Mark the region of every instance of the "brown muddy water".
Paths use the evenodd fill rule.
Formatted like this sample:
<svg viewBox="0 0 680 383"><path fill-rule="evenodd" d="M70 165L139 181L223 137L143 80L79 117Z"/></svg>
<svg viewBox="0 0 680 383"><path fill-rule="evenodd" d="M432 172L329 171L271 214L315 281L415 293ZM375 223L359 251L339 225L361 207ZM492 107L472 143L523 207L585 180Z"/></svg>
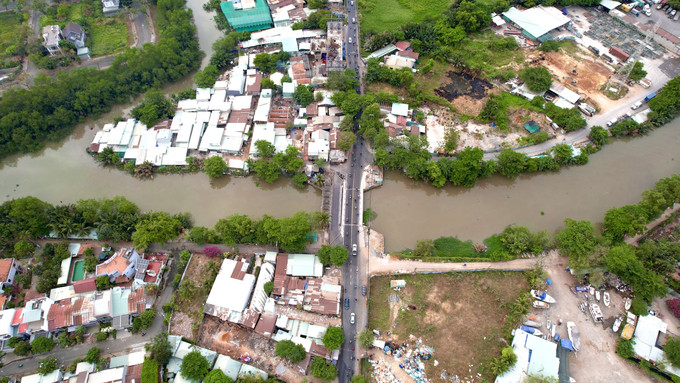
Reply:
<svg viewBox="0 0 680 383"><path fill-rule="evenodd" d="M608 208L637 202L644 190L651 188L658 179L680 172L680 118L647 136L613 142L598 153L591 156L588 165L564 169L557 173L544 173L523 175L512 181L500 176L482 180L472 189L450 186L439 189L409 179L399 172L387 172L383 186L367 193L365 204L378 214L371 227L385 234L386 250L397 251L413 247L419 239L435 239L441 236L456 236L464 240L480 241L512 224L524 225L534 230L546 230L552 234L561 228L565 218L583 219L599 223Z"/></svg>

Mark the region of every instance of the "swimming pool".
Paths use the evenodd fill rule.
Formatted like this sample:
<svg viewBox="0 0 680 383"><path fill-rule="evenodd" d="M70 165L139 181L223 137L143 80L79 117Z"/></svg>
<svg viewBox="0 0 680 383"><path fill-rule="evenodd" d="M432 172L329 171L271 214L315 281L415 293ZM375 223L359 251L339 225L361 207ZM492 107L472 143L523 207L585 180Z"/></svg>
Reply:
<svg viewBox="0 0 680 383"><path fill-rule="evenodd" d="M84 260L79 260L74 263L74 265L72 277L72 282L81 281L84 277Z"/></svg>

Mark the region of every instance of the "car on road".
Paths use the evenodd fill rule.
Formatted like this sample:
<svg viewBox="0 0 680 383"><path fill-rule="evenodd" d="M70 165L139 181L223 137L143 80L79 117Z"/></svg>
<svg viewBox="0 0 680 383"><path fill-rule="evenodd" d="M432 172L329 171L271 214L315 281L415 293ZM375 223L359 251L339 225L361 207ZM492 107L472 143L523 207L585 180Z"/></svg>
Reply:
<svg viewBox="0 0 680 383"><path fill-rule="evenodd" d="M354 244L352 246L352 255L355 256L357 255L357 246L358 245Z"/></svg>
<svg viewBox="0 0 680 383"><path fill-rule="evenodd" d="M345 298L345 309L349 309L349 305L350 303L349 298Z"/></svg>
<svg viewBox="0 0 680 383"><path fill-rule="evenodd" d="M352 18L352 23L356 23L356 19L354 18Z"/></svg>
<svg viewBox="0 0 680 383"><path fill-rule="evenodd" d="M348 40L348 41L351 45L352 41L352 37L349 37Z"/></svg>
<svg viewBox="0 0 680 383"><path fill-rule="evenodd" d="M362 295L365 296L367 295L367 289L365 285L363 285L362 288Z"/></svg>
<svg viewBox="0 0 680 383"><path fill-rule="evenodd" d="M353 326L355 323L355 313L351 313L350 318L350 322Z"/></svg>
<svg viewBox="0 0 680 383"><path fill-rule="evenodd" d="M631 106L631 109L635 110L642 106L642 101L639 101L635 103Z"/></svg>

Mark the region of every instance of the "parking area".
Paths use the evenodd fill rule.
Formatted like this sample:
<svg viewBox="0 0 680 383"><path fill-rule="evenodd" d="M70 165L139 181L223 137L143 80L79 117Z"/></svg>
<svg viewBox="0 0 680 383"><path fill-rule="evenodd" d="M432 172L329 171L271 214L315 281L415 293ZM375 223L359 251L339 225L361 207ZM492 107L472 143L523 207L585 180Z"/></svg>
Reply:
<svg viewBox="0 0 680 383"><path fill-rule="evenodd" d="M650 382L652 377L635 365L616 355L615 350L618 336L612 330L612 325L616 317L624 313L624 297L614 289L608 289L611 296L611 304L607 308L602 302L598 303L604 316L604 322L594 323L588 309L584 314L578 305L586 300L586 295L582 293L575 294L569 289L576 284L575 278L565 270L568 262L566 258L553 254L548 260L545 270L552 282L548 293L556 299L557 303L551 305L550 309L542 310L536 310L530 316L535 317L537 321L545 325L549 318L554 324L561 319L562 324L557 326L556 331L562 338L568 337L567 322L575 322L580 334L580 350L570 355L570 375L578 382ZM592 304L595 300L589 297ZM541 331L546 332L544 326Z"/></svg>

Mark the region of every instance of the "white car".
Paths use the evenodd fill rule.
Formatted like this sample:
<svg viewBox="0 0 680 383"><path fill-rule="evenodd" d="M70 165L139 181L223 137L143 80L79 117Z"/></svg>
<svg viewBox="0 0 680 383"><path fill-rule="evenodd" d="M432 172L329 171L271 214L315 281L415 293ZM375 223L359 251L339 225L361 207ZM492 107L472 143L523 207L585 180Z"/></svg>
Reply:
<svg viewBox="0 0 680 383"><path fill-rule="evenodd" d="M352 37L349 37L348 40L348 41L351 45L352 41Z"/></svg>
<svg viewBox="0 0 680 383"><path fill-rule="evenodd" d="M608 122L607 121L607 126L610 127L617 123L618 119L616 118L614 119L613 119Z"/></svg>
<svg viewBox="0 0 680 383"><path fill-rule="evenodd" d="M641 107L643 103L641 102L643 101L639 101L635 103L631 106L631 109L635 110Z"/></svg>
<svg viewBox="0 0 680 383"><path fill-rule="evenodd" d="M352 18L352 23L356 23L356 19L354 18Z"/></svg>
<svg viewBox="0 0 680 383"><path fill-rule="evenodd" d="M353 244L352 247L352 255L356 256L358 251L357 249L357 245L355 244Z"/></svg>
<svg viewBox="0 0 680 383"><path fill-rule="evenodd" d="M350 318L350 322L353 326L355 323L355 313L351 313Z"/></svg>

